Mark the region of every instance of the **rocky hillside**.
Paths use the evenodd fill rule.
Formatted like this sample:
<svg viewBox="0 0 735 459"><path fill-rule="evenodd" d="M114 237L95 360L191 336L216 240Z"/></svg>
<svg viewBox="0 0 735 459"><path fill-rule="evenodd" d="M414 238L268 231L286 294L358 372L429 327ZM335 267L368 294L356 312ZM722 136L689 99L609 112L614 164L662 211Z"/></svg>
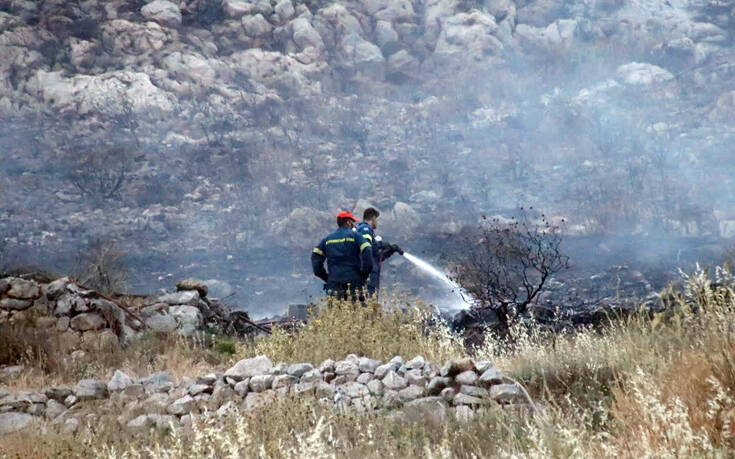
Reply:
<svg viewBox="0 0 735 459"><path fill-rule="evenodd" d="M146 289L164 286L170 275L224 278L248 296L239 298L255 313L267 310L261 295L281 295L289 301L317 293L303 258L331 224L334 209L375 205L384 212L384 236L421 250L434 249L437 238L456 234L483 213L507 215L517 205L532 205L568 219L571 233L731 237L735 228L732 134L735 129L735 58L732 2L672 0L597 1L574 4L552 0L396 0L332 1L272 0L37 1L1 0L0 5L0 158L0 240L8 263L43 262L68 269L72 253L94 240L115 241L127 250L139 275L132 283ZM273 288L287 278L294 278L293 289Z"/></svg>

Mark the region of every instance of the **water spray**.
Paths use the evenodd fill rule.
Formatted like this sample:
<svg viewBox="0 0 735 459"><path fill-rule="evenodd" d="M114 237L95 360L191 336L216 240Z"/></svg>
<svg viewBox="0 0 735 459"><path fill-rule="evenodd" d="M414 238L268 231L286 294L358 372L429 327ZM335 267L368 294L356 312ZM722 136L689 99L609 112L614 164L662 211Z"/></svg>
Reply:
<svg viewBox="0 0 735 459"><path fill-rule="evenodd" d="M451 309L465 309L472 305L472 296L464 289L450 278L443 272L426 261L406 252L404 255L405 258L423 271L442 282L442 283L451 288L452 293L457 296L457 301L451 305Z"/></svg>

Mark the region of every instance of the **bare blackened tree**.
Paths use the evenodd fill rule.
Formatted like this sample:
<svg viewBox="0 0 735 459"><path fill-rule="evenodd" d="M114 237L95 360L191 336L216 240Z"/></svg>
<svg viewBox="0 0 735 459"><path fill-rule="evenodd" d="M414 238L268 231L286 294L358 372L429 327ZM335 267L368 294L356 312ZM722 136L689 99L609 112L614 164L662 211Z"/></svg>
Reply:
<svg viewBox="0 0 735 459"><path fill-rule="evenodd" d="M82 197L90 199L100 204L106 200L120 198L121 191L126 183L131 179L133 156L130 150L124 146L117 146L108 148L100 147L92 148L79 155L75 154L76 158L67 175L70 181Z"/></svg>
<svg viewBox="0 0 735 459"><path fill-rule="evenodd" d="M529 306L534 303L553 275L567 268L569 259L561 251L563 236L560 226L552 225L544 215L540 215L537 221L532 221L527 210L521 209L519 217L506 221L483 217L478 233L472 234L456 269L455 280L477 300L476 308L490 308L496 311L503 329L507 330L512 319L526 312Z"/></svg>

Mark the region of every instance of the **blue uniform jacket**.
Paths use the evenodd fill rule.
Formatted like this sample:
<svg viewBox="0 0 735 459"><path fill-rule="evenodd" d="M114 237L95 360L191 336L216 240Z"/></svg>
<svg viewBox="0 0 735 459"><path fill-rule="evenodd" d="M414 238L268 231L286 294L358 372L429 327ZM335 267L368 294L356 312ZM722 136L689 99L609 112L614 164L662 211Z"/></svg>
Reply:
<svg viewBox="0 0 735 459"><path fill-rule="evenodd" d="M357 224L356 228L358 233L360 233L366 241L370 242L372 251L372 272L379 273L381 269L382 260L380 258L380 254L382 249L381 244L377 239L374 231L372 227L369 223L363 221Z"/></svg>
<svg viewBox="0 0 735 459"><path fill-rule="evenodd" d="M346 227L341 228L324 238L313 251L311 257L313 273L328 284L351 284L355 286L362 285L364 279L373 270L373 259L371 243L358 232ZM327 268L325 271L324 264L325 259L327 263Z"/></svg>

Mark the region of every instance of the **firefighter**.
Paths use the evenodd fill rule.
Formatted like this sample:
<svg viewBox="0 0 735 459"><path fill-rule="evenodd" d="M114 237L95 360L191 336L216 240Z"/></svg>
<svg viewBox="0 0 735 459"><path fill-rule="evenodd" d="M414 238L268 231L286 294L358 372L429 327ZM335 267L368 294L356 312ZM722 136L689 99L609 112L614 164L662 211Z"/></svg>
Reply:
<svg viewBox="0 0 735 459"><path fill-rule="evenodd" d="M357 220L349 211L342 211L337 216L338 229L326 237L314 248L311 256L312 266L314 274L325 282L325 289L329 295L345 300L349 298L355 301L364 287L373 266L372 244L354 229ZM327 268L325 271L324 263L325 259L327 263Z"/></svg>
<svg viewBox="0 0 735 459"><path fill-rule="evenodd" d="M365 239L371 242L373 259L372 264L373 268L370 274L367 286L368 294L375 295L379 293L380 275L382 263L395 253L404 254L403 250L396 245L383 242L381 237L375 234L375 231L378 227L378 219L380 214L377 209L370 207L365 210L363 214L363 221L357 225L357 232L361 234Z"/></svg>

